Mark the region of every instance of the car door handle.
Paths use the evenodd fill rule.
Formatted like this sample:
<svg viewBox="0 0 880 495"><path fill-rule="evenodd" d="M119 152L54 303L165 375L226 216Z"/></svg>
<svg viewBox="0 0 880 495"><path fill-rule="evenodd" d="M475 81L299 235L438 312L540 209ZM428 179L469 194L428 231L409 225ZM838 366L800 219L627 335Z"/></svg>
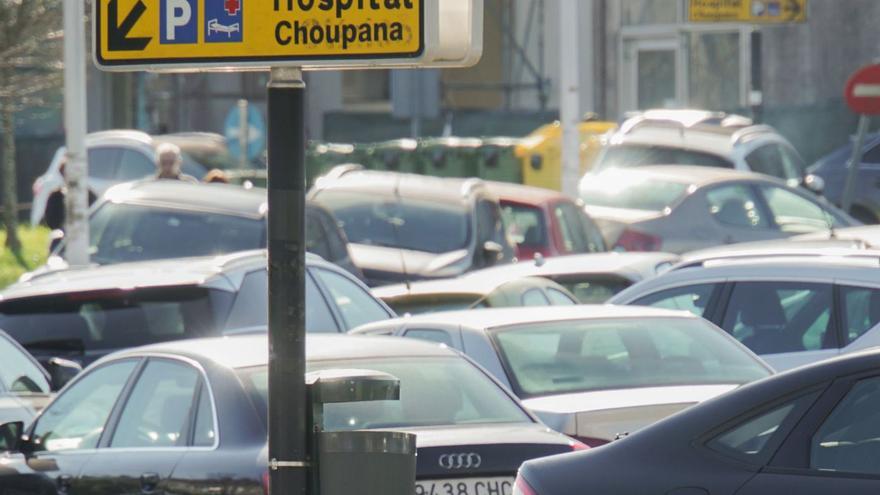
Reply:
<svg viewBox="0 0 880 495"><path fill-rule="evenodd" d="M72 481L72 476L68 475L59 475L56 480L57 489L59 494L65 494L69 489L71 485Z"/></svg>
<svg viewBox="0 0 880 495"><path fill-rule="evenodd" d="M141 488L141 492L145 494L149 494L155 492L159 484L160 480L158 473L145 473L140 476Z"/></svg>

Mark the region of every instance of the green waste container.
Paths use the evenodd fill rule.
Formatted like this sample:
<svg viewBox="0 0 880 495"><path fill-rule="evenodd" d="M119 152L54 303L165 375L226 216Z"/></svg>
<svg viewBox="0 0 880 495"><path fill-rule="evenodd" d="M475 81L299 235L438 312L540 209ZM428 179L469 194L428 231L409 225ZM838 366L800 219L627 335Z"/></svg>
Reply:
<svg viewBox="0 0 880 495"><path fill-rule="evenodd" d="M373 144L369 146L367 157L364 161L365 167L372 170L377 170L392 171L406 173L423 173L423 165L418 153L419 144L416 140L410 139L397 139Z"/></svg>
<svg viewBox="0 0 880 495"><path fill-rule="evenodd" d="M471 138L446 137L427 139L422 142L420 149L426 163L425 174L440 177L476 177L479 172L479 149L482 143L481 139Z"/></svg>
<svg viewBox="0 0 880 495"><path fill-rule="evenodd" d="M520 139L505 137L483 138L483 143L479 150L479 160L478 175L481 179L522 184L522 169L521 162L516 153L517 147L520 143Z"/></svg>
<svg viewBox="0 0 880 495"><path fill-rule="evenodd" d="M310 142L307 150L306 157L306 168L307 182L309 185L313 184L315 179L325 174L331 169L337 165L353 163L361 164L363 161L363 150L353 144Z"/></svg>

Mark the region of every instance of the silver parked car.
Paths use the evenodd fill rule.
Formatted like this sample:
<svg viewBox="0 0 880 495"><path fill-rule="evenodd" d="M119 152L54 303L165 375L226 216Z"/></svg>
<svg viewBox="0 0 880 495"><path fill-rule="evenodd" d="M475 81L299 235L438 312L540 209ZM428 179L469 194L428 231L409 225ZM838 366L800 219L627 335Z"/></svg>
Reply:
<svg viewBox="0 0 880 495"><path fill-rule="evenodd" d="M787 186L785 182L759 174L696 166L651 166L634 169L611 169L598 174L586 174L580 185L580 194L588 213L599 225L610 246L627 251L662 251L678 253L725 244L784 238L800 234L858 225L857 221L826 201L800 188Z"/></svg>
<svg viewBox="0 0 880 495"><path fill-rule="evenodd" d="M750 351L710 323L687 313L656 309L607 306L572 306L568 307L491 309L428 314L376 323L355 329L352 334L395 335L439 342L460 350L494 375L551 427L592 446L604 444L692 405L722 394L743 384L770 375L770 369Z"/></svg>
<svg viewBox="0 0 880 495"><path fill-rule="evenodd" d="M794 243L789 255L783 249L733 253L729 259L721 253L693 258L663 275L636 285L612 298L610 303L647 306L689 311L710 321L721 327L780 371L836 356L880 345L880 251L857 249L850 250L819 247L811 251Z"/></svg>

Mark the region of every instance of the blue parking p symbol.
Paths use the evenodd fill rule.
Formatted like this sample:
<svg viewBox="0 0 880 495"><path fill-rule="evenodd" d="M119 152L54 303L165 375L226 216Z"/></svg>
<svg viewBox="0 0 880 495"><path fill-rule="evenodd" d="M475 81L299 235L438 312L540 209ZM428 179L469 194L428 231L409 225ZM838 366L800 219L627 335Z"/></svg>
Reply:
<svg viewBox="0 0 880 495"><path fill-rule="evenodd" d="M190 44L197 43L198 29L198 0L160 0L160 44Z"/></svg>

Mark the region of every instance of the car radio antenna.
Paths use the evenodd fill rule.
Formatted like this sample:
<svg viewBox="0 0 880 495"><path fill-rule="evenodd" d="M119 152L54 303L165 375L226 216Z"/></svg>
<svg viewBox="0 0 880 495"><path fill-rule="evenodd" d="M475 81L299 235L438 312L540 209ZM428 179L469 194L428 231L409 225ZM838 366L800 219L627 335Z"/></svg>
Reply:
<svg viewBox="0 0 880 495"><path fill-rule="evenodd" d="M400 193L400 187L401 179L400 174L396 176L394 186L394 195L396 208L398 214L392 217L390 220L395 236L395 241L398 247L398 252L404 277L404 282L406 286L407 293L411 293L411 283L407 268L405 256L402 247L399 229L405 221L398 215L402 209L402 199Z"/></svg>

